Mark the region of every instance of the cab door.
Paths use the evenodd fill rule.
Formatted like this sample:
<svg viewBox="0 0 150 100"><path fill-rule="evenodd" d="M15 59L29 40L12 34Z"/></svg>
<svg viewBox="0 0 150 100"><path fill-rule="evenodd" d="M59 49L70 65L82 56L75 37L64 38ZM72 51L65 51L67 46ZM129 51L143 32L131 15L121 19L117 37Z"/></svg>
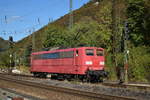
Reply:
<svg viewBox="0 0 150 100"><path fill-rule="evenodd" d="M75 58L75 64L74 62L75 68L75 72L78 73L79 71L79 67L80 63L79 58L80 57L79 54L79 50L77 49L75 49L75 53L74 58L75 56L74 60Z"/></svg>

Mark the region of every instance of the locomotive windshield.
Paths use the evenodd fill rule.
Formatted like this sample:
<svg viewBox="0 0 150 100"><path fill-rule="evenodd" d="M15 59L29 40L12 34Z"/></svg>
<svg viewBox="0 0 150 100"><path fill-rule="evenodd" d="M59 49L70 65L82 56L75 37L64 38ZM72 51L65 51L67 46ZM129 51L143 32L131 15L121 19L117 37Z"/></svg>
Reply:
<svg viewBox="0 0 150 100"><path fill-rule="evenodd" d="M96 53L98 57L99 56L104 56L104 54L103 50L97 49Z"/></svg>
<svg viewBox="0 0 150 100"><path fill-rule="evenodd" d="M89 56L93 56L94 54L94 50L92 49L86 49L86 55Z"/></svg>

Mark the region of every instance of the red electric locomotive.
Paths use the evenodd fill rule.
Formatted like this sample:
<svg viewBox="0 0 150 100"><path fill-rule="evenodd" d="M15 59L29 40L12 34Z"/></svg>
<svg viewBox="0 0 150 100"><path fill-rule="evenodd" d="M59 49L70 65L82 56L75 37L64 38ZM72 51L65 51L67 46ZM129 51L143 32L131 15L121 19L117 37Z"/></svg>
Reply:
<svg viewBox="0 0 150 100"><path fill-rule="evenodd" d="M51 75L51 78L64 79L70 79L78 77L78 78L82 80L97 81L102 77L106 76L107 75L105 71L104 70L104 61L105 63L104 54L104 50L103 48L91 47L81 47L77 48L61 49L49 51L36 52L31 54L31 73L32 73L37 77L46 77L48 73L49 74Z"/></svg>

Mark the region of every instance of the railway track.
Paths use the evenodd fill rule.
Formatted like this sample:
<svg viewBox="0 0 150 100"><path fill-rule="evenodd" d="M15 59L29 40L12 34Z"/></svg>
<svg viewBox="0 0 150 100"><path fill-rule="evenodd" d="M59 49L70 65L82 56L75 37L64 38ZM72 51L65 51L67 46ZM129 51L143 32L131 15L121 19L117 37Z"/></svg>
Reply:
<svg viewBox="0 0 150 100"><path fill-rule="evenodd" d="M135 89L139 90L150 91L150 85L146 84L142 84L132 83L125 84L121 84L110 82L104 82L106 83L102 83L102 85L111 87L122 88Z"/></svg>
<svg viewBox="0 0 150 100"><path fill-rule="evenodd" d="M143 90L150 91L150 84L139 84L135 83L123 84L119 84L116 82L106 82L102 83L97 83L97 85L101 84L102 85L116 88L125 88L134 89ZM15 76L19 77L17 76L21 77L32 78L36 78L31 75L27 75L17 74L4 74L7 75ZM40 79L44 79L42 78L37 78ZM1 72L0 74L2 74Z"/></svg>
<svg viewBox="0 0 150 100"><path fill-rule="evenodd" d="M75 100L84 100L82 99L87 100L135 100L137 99L127 97L123 97L119 96L108 95L96 93L91 92L83 91L80 90L67 88L54 86L38 83L27 81L22 80L9 77L5 75L0 75L0 81L5 81L7 83L13 83L14 86L15 84L19 86L19 85L25 88L25 86L27 90L27 88L33 91L30 91L31 93L35 90L39 92L39 91L46 92L41 94L45 94L47 97L48 98L44 97L49 100L49 97L48 95L47 95L46 94L50 93L49 94L53 94L55 93L56 98L54 99L58 99L59 100L60 97L65 98L67 100L69 100L71 96L72 99L70 100L73 100L73 97L75 97ZM60 94L59 96L56 94ZM29 90L27 91L29 92ZM54 98L52 99L53 100Z"/></svg>
<svg viewBox="0 0 150 100"><path fill-rule="evenodd" d="M35 97L33 97L29 95L21 94L15 91L8 89L4 88L0 88L0 100L11 100L9 99L14 100L41 100L43 99L39 99Z"/></svg>
<svg viewBox="0 0 150 100"><path fill-rule="evenodd" d="M97 85L100 84L106 86L117 88L130 88L128 89L132 88L130 89L136 89L150 91L150 84L143 84L139 83L141 84L135 83L122 84L118 84L117 82L105 82L101 83L97 83ZM5 75L9 75L19 77L33 78L34 78L36 77L34 77L31 75L15 74L8 74L0 73L1 74ZM45 79L43 78L37 78L38 79Z"/></svg>

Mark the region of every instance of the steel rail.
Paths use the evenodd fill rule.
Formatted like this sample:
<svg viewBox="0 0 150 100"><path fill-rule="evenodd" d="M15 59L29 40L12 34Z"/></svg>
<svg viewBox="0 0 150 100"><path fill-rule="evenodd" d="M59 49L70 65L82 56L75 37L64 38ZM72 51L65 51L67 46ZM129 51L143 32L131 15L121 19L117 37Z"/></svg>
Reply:
<svg viewBox="0 0 150 100"><path fill-rule="evenodd" d="M4 76L5 75L0 75L0 79L2 80L11 82L27 86L35 87L36 88L48 90L57 92L64 93L76 96L87 97L95 99L110 100L136 100L135 98L125 97L117 96L102 94L91 92L84 91L75 89L66 88L62 87L58 87L44 84L38 83L27 81L16 79Z"/></svg>
<svg viewBox="0 0 150 100"><path fill-rule="evenodd" d="M104 83L99 83L96 85L100 84L104 86L108 86L116 88L132 88L130 89L135 88L141 90L145 90L148 91L146 90L150 91L150 84L145 84L147 85L143 84L138 84L134 83L136 84L131 83L127 84L121 84L109 82L102 82ZM36 78L31 75L15 74L4 74L0 73L0 74L5 75L17 76L24 77L31 77ZM39 79L41 79L40 77ZM42 79L43 79L43 78L42 77ZM91 84L92 86L92 83Z"/></svg>
<svg viewBox="0 0 150 100"><path fill-rule="evenodd" d="M142 90L149 90L150 92L150 85L138 84L139 85L135 84L130 83L132 84L121 84L109 82L105 82L103 83L97 83L105 86L108 86L116 88L134 88ZM5 75L17 76L24 77L33 77L32 75L28 75L16 74L4 74L0 73L0 74ZM36 77L34 77L34 78L35 78ZM41 78L40 77L40 79L41 79Z"/></svg>
<svg viewBox="0 0 150 100"><path fill-rule="evenodd" d="M133 83L129 84L120 84L114 83L108 82L110 83L102 83L102 85L107 86L118 88L132 88L130 89L135 88L141 90L149 90L150 92L150 85L138 84L131 84Z"/></svg>

